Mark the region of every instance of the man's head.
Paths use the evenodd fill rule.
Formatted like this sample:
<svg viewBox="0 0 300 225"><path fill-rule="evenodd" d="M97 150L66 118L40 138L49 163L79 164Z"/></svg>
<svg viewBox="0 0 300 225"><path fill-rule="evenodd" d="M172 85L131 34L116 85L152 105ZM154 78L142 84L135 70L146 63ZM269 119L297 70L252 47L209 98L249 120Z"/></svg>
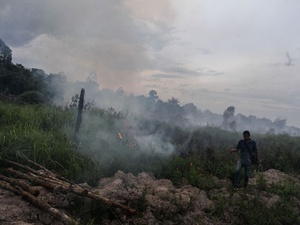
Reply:
<svg viewBox="0 0 300 225"><path fill-rule="evenodd" d="M251 136L249 131L247 130L243 132L244 141L248 142L250 140L250 136Z"/></svg>

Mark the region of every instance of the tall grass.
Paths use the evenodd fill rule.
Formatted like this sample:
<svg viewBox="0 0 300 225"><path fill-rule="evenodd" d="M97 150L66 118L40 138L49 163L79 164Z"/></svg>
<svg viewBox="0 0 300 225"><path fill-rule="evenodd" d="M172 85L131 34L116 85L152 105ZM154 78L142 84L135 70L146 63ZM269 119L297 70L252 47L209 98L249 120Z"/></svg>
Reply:
<svg viewBox="0 0 300 225"><path fill-rule="evenodd" d="M21 105L2 103L0 107L0 159L15 159L21 161L27 159L33 160L55 170L60 171L74 179L79 180L87 179L94 182L101 176L112 176L118 170L135 173L146 171L154 173L157 177L171 179L175 184L184 178L190 184L208 189L219 184L214 184L203 186L203 184L212 183L209 177L227 178L234 168L238 154L229 154L228 149L233 148L241 137L240 133L224 131L217 127L203 127L190 130L174 126L160 121L150 120L143 118L124 116L120 113L116 116L100 109L95 109L84 112L80 133L78 145L73 142L74 128L77 114L76 110L63 110L59 108L35 105ZM286 135L272 135L252 134L253 138L257 141L260 155L265 170L275 168L287 173L300 173L299 163L300 159L300 138ZM159 136L161 142L167 142L173 146L173 153L167 153L162 150L156 151L160 146L158 142L156 146L138 142L137 138L147 140L155 135Z"/></svg>
<svg viewBox="0 0 300 225"><path fill-rule="evenodd" d="M175 185L190 184L208 192L221 188L220 179L228 179L235 165L238 154L229 154L228 149L234 147L242 135L235 132L228 132L216 127L203 127L191 130L173 126L164 122L150 120L143 118L123 116L119 113L115 115L99 109L88 110L83 113L82 125L79 131L79 142L73 142L75 124L77 112L70 110L64 110L54 107L31 105L20 105L5 103L0 103L0 160L10 159L23 163L28 159L32 160L60 173L75 182L87 182L92 185L96 184L100 178L111 176L119 170L135 174L144 171L150 172L158 178L170 179ZM234 208L231 219L233 224L297 224L300 220L292 211L294 206L289 201L294 197L299 198L298 190L299 186L288 180L280 184L272 186L269 192L281 196L282 200L270 209L257 197L251 201L247 198L247 194L242 195L242 201L234 204L224 200L224 196L218 195L216 199L209 193L210 198L220 203L210 214L213 218L221 219L226 217L228 208ZM288 173L296 174L300 172L300 138L286 135L273 135L251 134L258 144L259 152L265 170L272 168ZM173 152L159 151L159 146L166 147L157 143L149 144L149 137L155 137L155 141L167 142L173 146ZM266 191L266 183L262 176L257 182L257 191ZM145 138L145 144L139 140ZM91 212L93 216L97 216Z"/></svg>
<svg viewBox="0 0 300 225"><path fill-rule="evenodd" d="M67 133L67 131L71 131L75 120L75 114L71 111L62 111L58 108L42 106L24 105L20 106L18 105L5 103L0 105L0 156L2 160L9 159L24 162L29 159L41 164L49 168L60 172L64 175L68 176L73 179L83 180L83 177L79 177L81 173L92 164L90 159L83 155L77 152L72 139L71 133Z"/></svg>

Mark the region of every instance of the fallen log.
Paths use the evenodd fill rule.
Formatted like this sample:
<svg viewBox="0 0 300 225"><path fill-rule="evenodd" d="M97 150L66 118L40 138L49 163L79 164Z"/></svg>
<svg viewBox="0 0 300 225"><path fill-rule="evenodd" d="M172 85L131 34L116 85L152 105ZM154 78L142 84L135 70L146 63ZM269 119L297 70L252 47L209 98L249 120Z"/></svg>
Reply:
<svg viewBox="0 0 300 225"><path fill-rule="evenodd" d="M56 174L44 168L42 168L46 170L46 173L42 173L41 171L36 171L29 167L10 161L7 162L11 164L17 166L26 170L32 174L26 174L11 168L6 169L8 172L16 177L24 179L29 181L34 184L42 186L53 191L54 190L62 189L73 193L77 195L89 198L103 203L109 206L113 206L121 209L125 211L131 215L136 213L137 211L120 203L116 202L87 190L79 186L79 185L68 182L66 179L62 180L57 177ZM33 164L38 165L37 162ZM43 166L38 166L41 168Z"/></svg>
<svg viewBox="0 0 300 225"><path fill-rule="evenodd" d="M30 160L26 160L30 163L36 166L45 172L35 170L30 167L26 166L16 162L8 160L6 160L6 162L12 165L23 169L28 171L29 172L38 176L44 177L47 178L51 177L52 180L56 180L60 182L64 182L63 181L70 183L70 182L56 173L51 171L40 165Z"/></svg>
<svg viewBox="0 0 300 225"><path fill-rule="evenodd" d="M26 170L32 173L37 175L41 175L39 172L29 167L18 163L13 161L7 160L5 160L7 163L18 167Z"/></svg>
<svg viewBox="0 0 300 225"><path fill-rule="evenodd" d="M31 176L37 177L44 180L64 186L66 185L67 186L71 184L74 185L78 185L70 181L65 178L54 172L49 170L41 165L30 160L27 160L29 163L37 167L42 170L37 171L31 168L32 167L25 166L16 162L8 160L6 160L6 162L12 165L26 170L30 173L31 173ZM44 172L40 171L43 170Z"/></svg>
<svg viewBox="0 0 300 225"><path fill-rule="evenodd" d="M27 183L23 180L10 178L2 175L1 173L0 175L0 179L7 182L11 185L13 186L17 186L18 188L18 186L27 191L31 194L35 196L36 196L41 192L36 188L32 187Z"/></svg>
<svg viewBox="0 0 300 225"><path fill-rule="evenodd" d="M10 173L16 177L28 180L29 181L33 184L42 186L48 189L53 190L53 189L58 186L54 184L53 183L44 181L44 180L39 177L31 176L27 174L23 173L12 168L7 168L6 171Z"/></svg>
<svg viewBox="0 0 300 225"><path fill-rule="evenodd" d="M70 217L64 213L52 207L48 204L42 201L41 201L31 194L29 192L25 191L19 187L14 187L10 185L11 184L3 181L0 181L0 186L5 189L9 190L21 196L33 205L45 211L66 225L79 225L79 223L74 220Z"/></svg>
<svg viewBox="0 0 300 225"><path fill-rule="evenodd" d="M122 209L130 214L135 214L136 212L137 211L120 203L113 201L112 201L109 199L99 195L86 190L85 189L72 186L70 187L72 192L78 195L90 198L94 200L102 202L106 204L107 205L116 207Z"/></svg>

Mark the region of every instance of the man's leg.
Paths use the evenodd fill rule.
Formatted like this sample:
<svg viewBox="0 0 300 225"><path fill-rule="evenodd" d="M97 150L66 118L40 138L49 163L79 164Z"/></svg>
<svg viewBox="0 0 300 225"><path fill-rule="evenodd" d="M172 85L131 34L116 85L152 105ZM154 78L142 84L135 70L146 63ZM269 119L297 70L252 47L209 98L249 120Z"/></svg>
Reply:
<svg viewBox="0 0 300 225"><path fill-rule="evenodd" d="M241 165L240 158L237 162L236 168L234 174L234 179L233 181L234 187L238 187L239 182L240 174L242 167L242 163Z"/></svg>
<svg viewBox="0 0 300 225"><path fill-rule="evenodd" d="M244 182L244 186L245 188L248 184L249 179L249 175L251 167L251 165L245 165L245 173Z"/></svg>

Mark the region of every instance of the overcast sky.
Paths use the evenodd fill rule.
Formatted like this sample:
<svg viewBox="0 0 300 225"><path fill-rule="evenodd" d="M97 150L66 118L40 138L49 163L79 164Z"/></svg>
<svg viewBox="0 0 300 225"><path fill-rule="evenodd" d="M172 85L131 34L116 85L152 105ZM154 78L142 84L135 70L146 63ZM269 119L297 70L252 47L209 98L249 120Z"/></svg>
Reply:
<svg viewBox="0 0 300 225"><path fill-rule="evenodd" d="M115 90L122 87L125 93L148 96L149 90L157 90L159 98L165 101L173 97L177 98L181 105L192 102L201 110L209 110L222 114L228 106L234 106L237 113L272 119L287 119L287 124L300 127L299 111L300 107L300 0L253 0L249 1L235 0L162 0L85 0L0 0L0 38L13 50L13 62L21 64L28 68L41 68L47 73L64 72L70 81L79 80L86 80L90 73L95 73L100 87Z"/></svg>

